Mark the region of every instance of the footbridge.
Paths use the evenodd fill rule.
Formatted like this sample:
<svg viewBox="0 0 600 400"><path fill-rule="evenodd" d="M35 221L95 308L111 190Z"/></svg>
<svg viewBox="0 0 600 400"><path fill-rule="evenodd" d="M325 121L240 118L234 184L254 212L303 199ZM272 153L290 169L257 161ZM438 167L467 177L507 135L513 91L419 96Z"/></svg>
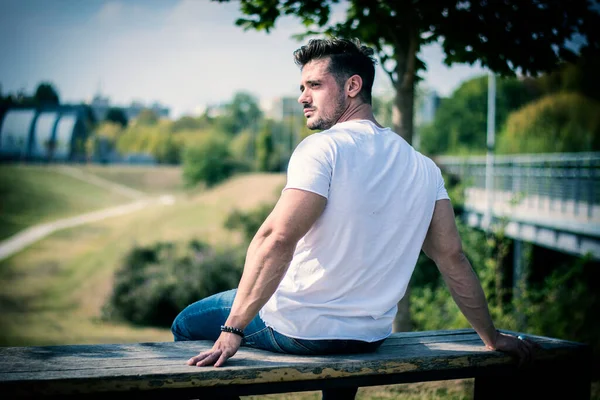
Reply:
<svg viewBox="0 0 600 400"><path fill-rule="evenodd" d="M464 217L468 225L483 229L503 229L507 236L515 239L515 250L519 250L522 241L531 243L578 256L588 256L600 260L600 152L587 153L562 153L531 155L505 156L454 157L446 156L435 158L436 163L445 173L458 177L465 185Z"/></svg>

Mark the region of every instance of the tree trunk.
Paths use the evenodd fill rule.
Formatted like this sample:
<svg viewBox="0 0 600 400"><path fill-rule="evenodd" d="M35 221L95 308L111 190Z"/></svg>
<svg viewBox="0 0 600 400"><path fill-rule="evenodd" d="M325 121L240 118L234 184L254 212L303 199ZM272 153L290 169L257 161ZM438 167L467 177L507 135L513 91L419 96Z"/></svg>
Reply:
<svg viewBox="0 0 600 400"><path fill-rule="evenodd" d="M409 34L409 39L404 46L398 43L395 47L396 69L396 78L394 84L396 91L393 113L393 121L395 132L405 139L410 144L412 144L414 111L415 78L416 70L416 56L419 44L419 34L417 30L412 30ZM398 311L393 324L393 331L396 332L408 331L412 330L412 325L410 311L410 286L408 286L405 295L398 304Z"/></svg>
<svg viewBox="0 0 600 400"><path fill-rule="evenodd" d="M408 88L399 82L396 86L396 92L393 113L393 121L395 132L405 139L410 144L412 144L414 115L414 82Z"/></svg>
<svg viewBox="0 0 600 400"><path fill-rule="evenodd" d="M398 309L393 325L393 332L404 332L412 330L411 316L410 311L410 286L407 286L406 292L404 296L398 303Z"/></svg>

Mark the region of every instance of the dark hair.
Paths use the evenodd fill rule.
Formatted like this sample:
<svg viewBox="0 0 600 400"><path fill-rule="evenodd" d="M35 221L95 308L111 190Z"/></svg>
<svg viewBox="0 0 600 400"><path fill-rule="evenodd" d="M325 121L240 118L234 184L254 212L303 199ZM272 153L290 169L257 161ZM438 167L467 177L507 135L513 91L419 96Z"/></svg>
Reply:
<svg viewBox="0 0 600 400"><path fill-rule="evenodd" d="M363 86L358 96L365 102L371 104L372 97L371 93L374 80L376 59L373 58L374 50L361 44L358 39L351 40L339 38L333 38L331 39L312 39L305 45L294 51L294 55L295 63L302 68L311 61L330 58L329 71L333 76L339 86L343 87L345 81L353 75L359 75L363 82Z"/></svg>

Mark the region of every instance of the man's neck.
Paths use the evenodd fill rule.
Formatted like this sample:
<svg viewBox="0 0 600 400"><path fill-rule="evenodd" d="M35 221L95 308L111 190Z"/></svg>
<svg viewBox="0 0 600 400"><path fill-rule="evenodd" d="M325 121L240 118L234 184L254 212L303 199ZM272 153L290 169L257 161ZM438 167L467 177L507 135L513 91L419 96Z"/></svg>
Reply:
<svg viewBox="0 0 600 400"><path fill-rule="evenodd" d="M352 120L367 120L372 122L379 127L384 128L376 120L373 114L372 107L370 104L359 102L361 103L357 103L351 102L344 112L340 117L337 122L338 123L344 122Z"/></svg>

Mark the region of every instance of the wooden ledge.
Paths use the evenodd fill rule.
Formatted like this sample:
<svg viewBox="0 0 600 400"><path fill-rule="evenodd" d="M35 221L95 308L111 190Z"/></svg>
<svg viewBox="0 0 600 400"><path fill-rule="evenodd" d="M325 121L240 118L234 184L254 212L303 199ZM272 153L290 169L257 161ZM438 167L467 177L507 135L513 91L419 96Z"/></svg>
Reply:
<svg viewBox="0 0 600 400"><path fill-rule="evenodd" d="M252 394L312 390L335 386L361 386L476 377L523 374L517 367L515 360L504 353L486 350L477 334L472 329L397 333L388 338L376 352L365 354L325 356L297 356L274 353L243 347L223 368L186 366L185 361L199 352L212 348L212 341L143 343L133 344L9 347L0 348L0 393L11 398L74 395L89 398L121 394L138 394L146 398L169 398L221 394ZM585 381L592 352L588 345L545 337L528 335L542 346L530 371L573 371L574 365L583 372Z"/></svg>

